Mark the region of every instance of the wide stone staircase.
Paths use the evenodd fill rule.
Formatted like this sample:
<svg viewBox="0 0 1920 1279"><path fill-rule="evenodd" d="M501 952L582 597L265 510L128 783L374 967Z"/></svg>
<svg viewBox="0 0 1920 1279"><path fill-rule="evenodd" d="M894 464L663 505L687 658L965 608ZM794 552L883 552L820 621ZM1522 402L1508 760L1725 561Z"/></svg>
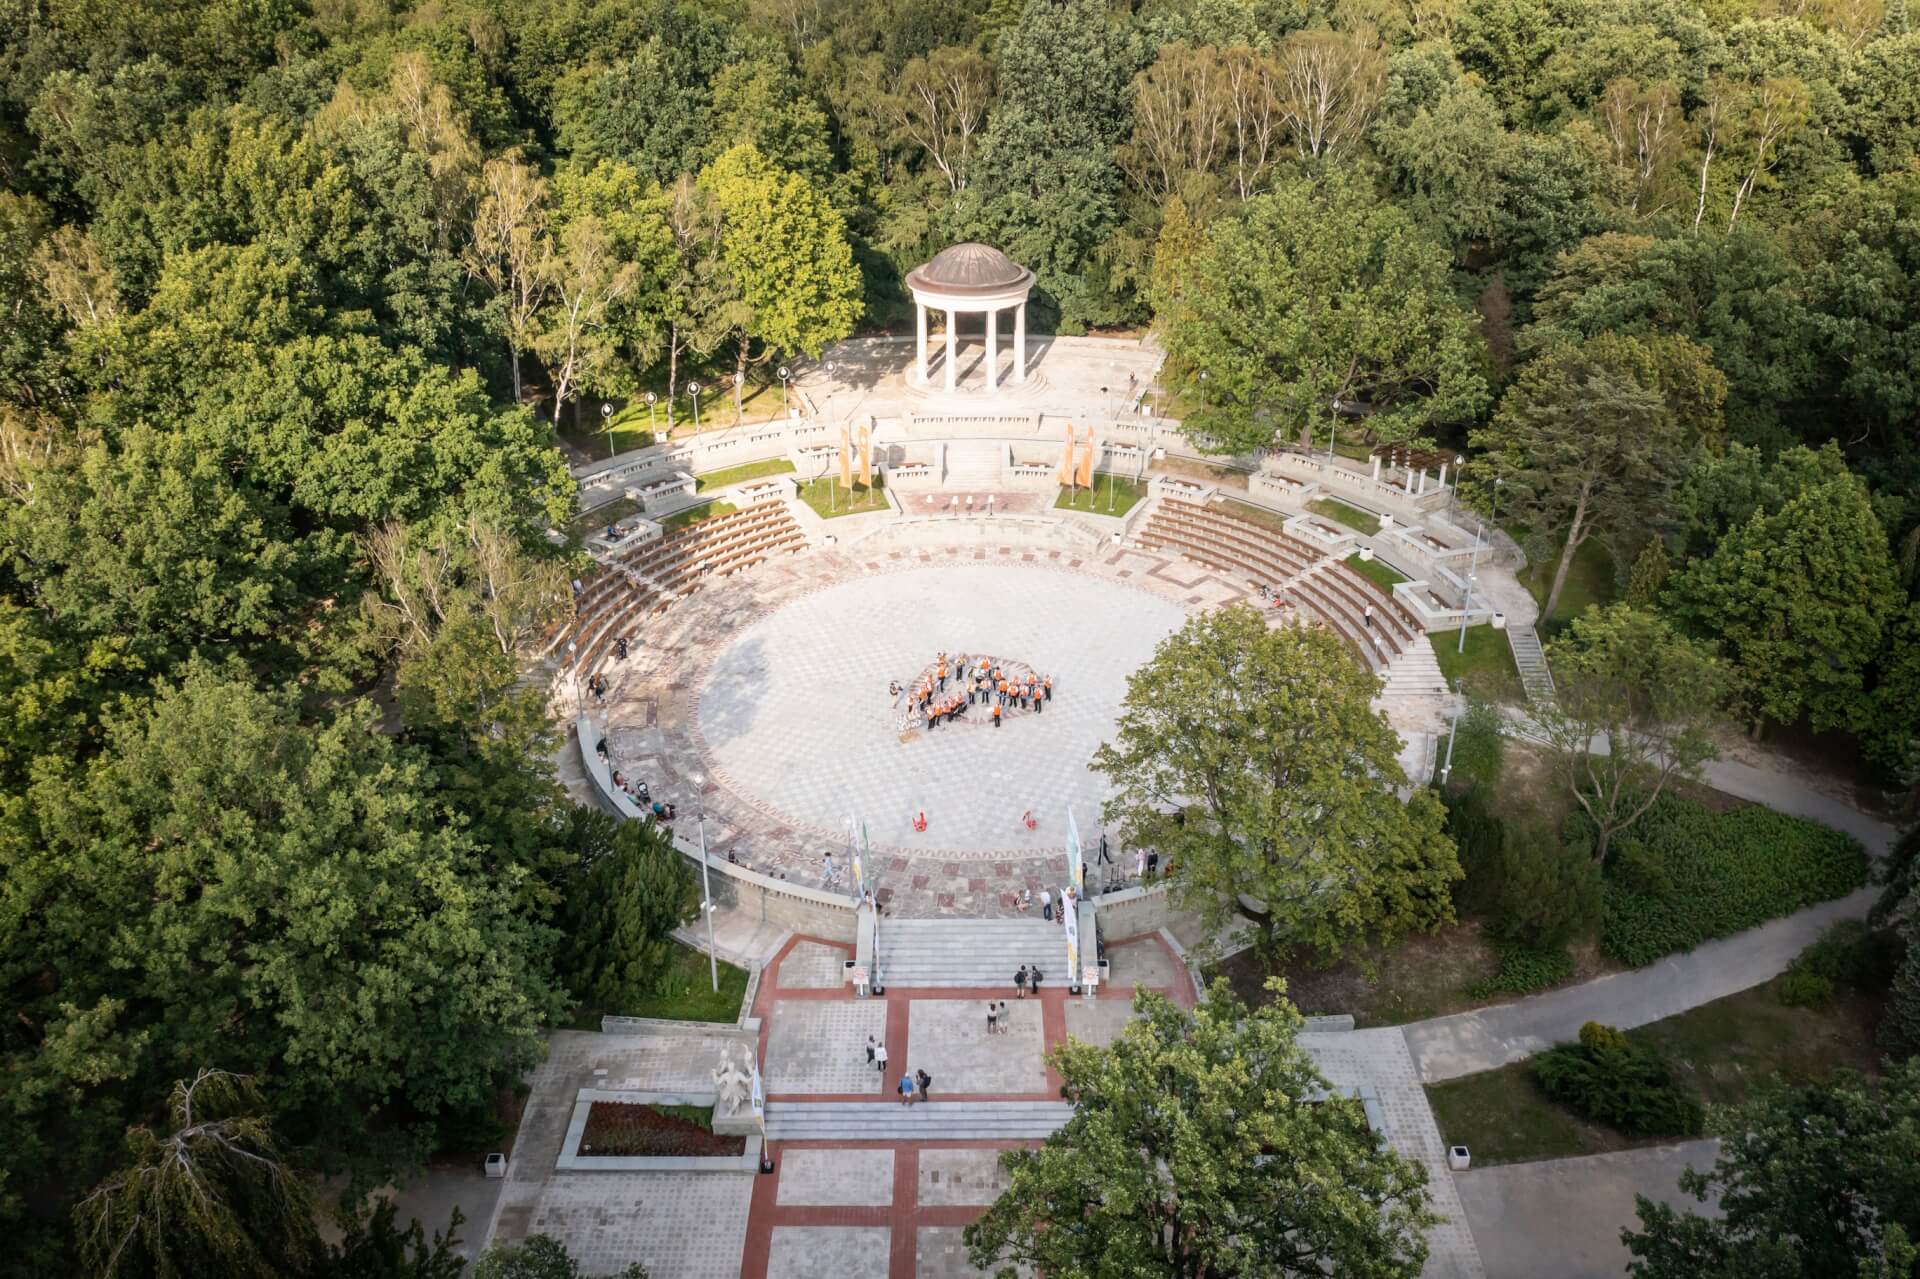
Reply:
<svg viewBox="0 0 1920 1279"><path fill-rule="evenodd" d="M1383 697L1445 695L1449 690L1432 643L1417 641L1390 661L1384 673Z"/></svg>
<svg viewBox="0 0 1920 1279"><path fill-rule="evenodd" d="M884 919L880 924L877 951L881 980L887 985L905 987L1011 987L1015 971L1023 965L1040 967L1049 984L1066 985L1065 935L1059 923L1038 918L1037 896L1033 917L1002 919Z"/></svg>
<svg viewBox="0 0 1920 1279"><path fill-rule="evenodd" d="M1004 443L988 441L949 442L944 449L945 464L942 479L943 487L960 492L992 492L1000 490L1008 449Z"/></svg>
<svg viewBox="0 0 1920 1279"><path fill-rule="evenodd" d="M849 1141L854 1140L1023 1140L1044 1138L1064 1124L1073 1111L1069 1103L1056 1101L1004 1101L942 1102L935 1087L936 1100L907 1107L897 1101L871 1102L768 1102L765 1117L767 1137L774 1141L819 1140Z"/></svg>

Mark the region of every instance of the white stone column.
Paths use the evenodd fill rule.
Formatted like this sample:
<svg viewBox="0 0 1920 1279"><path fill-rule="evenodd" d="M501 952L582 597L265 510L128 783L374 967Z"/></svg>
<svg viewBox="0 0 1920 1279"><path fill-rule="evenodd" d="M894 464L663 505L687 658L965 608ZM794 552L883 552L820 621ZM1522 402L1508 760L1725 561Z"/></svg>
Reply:
<svg viewBox="0 0 1920 1279"><path fill-rule="evenodd" d="M945 338L945 389L952 393L956 387L956 365L957 355L956 334L957 320L956 313L949 307L945 312L946 321Z"/></svg>
<svg viewBox="0 0 1920 1279"><path fill-rule="evenodd" d="M1372 460L1372 470L1371 479L1375 482L1379 481L1381 465L1381 457L1376 454ZM924 329L923 331L922 343L923 361L923 381L924 379Z"/></svg>
<svg viewBox="0 0 1920 1279"><path fill-rule="evenodd" d="M924 303L916 301L917 329L917 381L921 386L927 383L928 310Z"/></svg>
<svg viewBox="0 0 1920 1279"><path fill-rule="evenodd" d="M1446 486L1446 480L1448 468L1451 463L1443 462L1439 470L1436 486L1437 490L1444 490Z"/></svg>
<svg viewBox="0 0 1920 1279"><path fill-rule="evenodd" d="M1419 472L1418 487L1414 495L1416 497L1423 496L1426 488L1427 480L1427 471L1425 467L1422 467Z"/></svg>
<svg viewBox="0 0 1920 1279"><path fill-rule="evenodd" d="M1024 300L1016 307L1013 357L1013 381L1017 384L1023 384L1026 380L1026 304Z"/></svg>
<svg viewBox="0 0 1920 1279"><path fill-rule="evenodd" d="M998 309L988 309L986 316L986 387L989 393L997 391L997 383Z"/></svg>

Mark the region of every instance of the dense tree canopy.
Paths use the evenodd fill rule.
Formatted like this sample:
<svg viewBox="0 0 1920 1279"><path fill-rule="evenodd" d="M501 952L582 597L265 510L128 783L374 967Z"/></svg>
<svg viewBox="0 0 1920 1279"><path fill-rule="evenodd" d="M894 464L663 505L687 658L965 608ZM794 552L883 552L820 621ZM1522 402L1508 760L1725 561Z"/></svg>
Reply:
<svg viewBox="0 0 1920 1279"><path fill-rule="evenodd" d="M1106 1049L1070 1041L1052 1057L1075 1113L1041 1148L1003 1154L1011 1184L965 1235L974 1263L1010 1275L1016 1265L1060 1275L1117 1274L1175 1277L1217 1273L1273 1278L1328 1273L1410 1279L1421 1272L1428 1251L1423 1229L1433 1222L1423 1169L1399 1156L1369 1128L1360 1104L1333 1091L1295 1040L1302 1019L1282 997L1248 1012L1220 981L1192 1015L1145 989L1135 995L1136 1020Z"/></svg>
<svg viewBox="0 0 1920 1279"><path fill-rule="evenodd" d="M1291 626L1270 629L1256 609L1235 606L1190 619L1131 677L1116 740L1102 745L1092 762L1116 787L1104 813L1128 844L1156 849L1173 864L1181 897L1216 923L1232 918L1245 896L1257 899L1270 955L1306 948L1330 958L1361 937L1390 938L1450 919L1450 885L1461 873L1437 798L1423 789L1402 800L1398 737L1371 705L1377 682L1330 632Z"/></svg>

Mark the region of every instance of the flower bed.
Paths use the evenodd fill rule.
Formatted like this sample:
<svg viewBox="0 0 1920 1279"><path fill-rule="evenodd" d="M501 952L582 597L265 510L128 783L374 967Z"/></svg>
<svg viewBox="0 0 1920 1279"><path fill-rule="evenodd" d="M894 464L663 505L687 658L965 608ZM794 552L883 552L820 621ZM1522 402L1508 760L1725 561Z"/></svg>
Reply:
<svg viewBox="0 0 1920 1279"><path fill-rule="evenodd" d="M679 1157L734 1156L745 1154L746 1138L738 1135L718 1135L686 1115L689 1107L659 1108L648 1104L595 1101L591 1106L580 1147L580 1154L602 1157L659 1156Z"/></svg>

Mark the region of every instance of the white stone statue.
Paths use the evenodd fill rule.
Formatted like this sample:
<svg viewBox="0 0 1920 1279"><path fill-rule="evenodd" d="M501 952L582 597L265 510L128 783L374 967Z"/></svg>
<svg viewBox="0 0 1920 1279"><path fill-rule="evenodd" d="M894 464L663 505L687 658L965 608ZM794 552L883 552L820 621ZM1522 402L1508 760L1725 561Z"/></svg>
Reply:
<svg viewBox="0 0 1920 1279"><path fill-rule="evenodd" d="M743 1067L747 1060L747 1049L742 1045L742 1064L736 1064L733 1060L731 1047L723 1048L719 1066L714 1069L711 1074L719 1100L726 1108L726 1113L730 1115L736 1113L749 1097L751 1079Z"/></svg>

